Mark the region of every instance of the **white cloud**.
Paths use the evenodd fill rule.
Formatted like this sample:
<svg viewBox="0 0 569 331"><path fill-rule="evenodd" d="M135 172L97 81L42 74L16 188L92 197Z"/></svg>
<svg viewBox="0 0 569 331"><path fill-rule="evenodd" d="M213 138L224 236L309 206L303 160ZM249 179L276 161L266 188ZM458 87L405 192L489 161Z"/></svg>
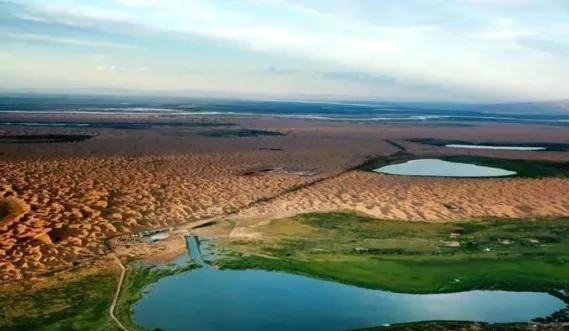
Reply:
<svg viewBox="0 0 569 331"><path fill-rule="evenodd" d="M166 2L163 0L116 0L120 3L121 3L132 6L143 6L154 5L158 5Z"/></svg>
<svg viewBox="0 0 569 331"><path fill-rule="evenodd" d="M219 58L232 59L232 50L238 49L255 52L249 59L242 57L235 63L248 71L256 64L260 71L276 58L284 61L278 67L289 67L288 61L310 63L315 72L333 71L362 73L360 77L392 77L395 82L424 82L424 86L443 86L490 95L501 95L505 98L516 97L544 98L566 96L567 91L563 86L569 70L566 64L565 40L569 38L568 13L557 10L559 1L507 0L437 0L435 5L419 0L398 1L304 0L250 0L228 1L184 0L114 0L114 4L96 5L85 0L55 0L39 8L50 15L29 15L28 20L52 19L78 23L89 22L88 27L94 31L105 31L96 39L25 33L19 38L47 42L119 49L137 47L102 40L113 33L132 38L136 44L144 44L140 30L154 31L153 38L160 38L169 45L164 51L164 57L176 53L181 57L186 53L201 53L195 39L229 47L220 47ZM151 73L155 75L169 62L157 60ZM110 72L117 70L104 65L99 71ZM270 60L257 64L252 60L265 57ZM147 72L142 66L129 72ZM372 84L374 79L359 79ZM136 61L137 65L148 62ZM151 50L157 54L163 51Z"/></svg>
<svg viewBox="0 0 569 331"><path fill-rule="evenodd" d="M474 38L490 40L501 41L514 41L519 38L536 36L536 33L528 29L517 29L504 28L500 29L487 29L483 31L467 34L467 36Z"/></svg>
<svg viewBox="0 0 569 331"><path fill-rule="evenodd" d="M27 33L2 33L1 35L7 38L20 41L32 41L42 42L64 44L80 46L98 47L120 49L135 49L140 47L135 45L118 43L75 38L61 37L47 35Z"/></svg>
<svg viewBox="0 0 569 331"><path fill-rule="evenodd" d="M123 21L131 20L132 15L127 12L118 10L113 10L106 7L100 7L89 5L81 5L68 3L62 4L56 2L52 2L40 7L44 11L53 15L80 16L92 19Z"/></svg>
<svg viewBox="0 0 569 331"><path fill-rule="evenodd" d="M113 72L119 70L120 68L114 65L100 65L96 67L96 71L101 72Z"/></svg>
<svg viewBox="0 0 569 331"><path fill-rule="evenodd" d="M496 19L486 26L483 27L477 31L467 34L468 37L490 40L501 41L514 41L519 38L532 37L539 35L532 27L522 25L514 19L505 17Z"/></svg>
<svg viewBox="0 0 569 331"><path fill-rule="evenodd" d="M95 68L96 71L102 73L126 72L131 71L129 72L140 73L147 73L151 70L147 67L138 67L130 69L128 67L116 65L114 64L103 64L101 65L97 65Z"/></svg>

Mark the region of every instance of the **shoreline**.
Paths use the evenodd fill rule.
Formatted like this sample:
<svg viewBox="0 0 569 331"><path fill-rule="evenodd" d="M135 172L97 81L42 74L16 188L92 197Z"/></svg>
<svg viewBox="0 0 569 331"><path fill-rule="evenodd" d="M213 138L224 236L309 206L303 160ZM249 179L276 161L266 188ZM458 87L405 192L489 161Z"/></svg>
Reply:
<svg viewBox="0 0 569 331"><path fill-rule="evenodd" d="M117 301L118 305L116 308L119 317L129 325L127 328L131 328L134 326L133 322L128 320L125 314L125 310L130 311L130 305L125 305L123 294L121 294ZM148 284L138 283L138 290L134 292L126 290L123 284L121 291L128 291L127 296L132 298L141 295ZM181 269L178 267L173 267L174 269L170 267L160 271L164 277L172 274L172 272L183 272L191 270L189 269ZM137 269L138 268L131 264L134 262L129 262L127 268L128 272L124 278L127 279L138 273ZM531 324L521 323L516 323L514 324L492 324L493 328L498 326L505 328L512 325L521 326L528 326ZM313 278L321 278L320 276L313 273L298 273ZM156 277L152 276L149 278L154 282L162 277L157 275ZM465 322L464 325L477 325L482 323L470 322ZM411 323L418 325L430 325L434 323L430 322L425 323L421 322L422 323ZM395 329L408 324L397 325L390 326L391 328ZM564 296L563 300L569 304L569 299ZM200 231L207 231L208 227L204 228L200 228ZM430 293L449 293L437 291L435 292L427 292ZM271 268L260 268L264 270L271 270ZM541 324L537 325L551 325L551 323ZM434 322L435 326L436 325L442 322ZM325 277L321 279L326 279L330 280L330 278ZM139 269L142 270L150 270L155 268L149 269ZM433 225L433 223L427 223L425 224ZM411 292L405 291L402 293L409 293ZM291 271L284 270L284 272L289 272ZM154 269L158 271L162 269ZM293 275L297 273L293 271ZM451 323L446 321L444 323ZM332 280L333 281L339 281L337 280Z"/></svg>
<svg viewBox="0 0 569 331"><path fill-rule="evenodd" d="M327 277L311 272L300 272L296 270L278 267L274 268L271 261L271 266L255 265L232 265L224 265L225 258L221 257L221 265L215 264L223 269L227 268L230 270L259 270L276 271L318 279L352 285L353 286L362 287L362 285L351 282L345 282L340 279ZM534 324L543 325L566 325L568 322L553 324L552 318L540 318L541 322L525 323L507 323L491 324L475 322L463 322L464 325L476 325L480 324L487 325L491 325L494 327L500 327L500 329L512 326L525 326L529 327ZM395 291L395 293L424 294L439 294L452 293L476 290L484 290L485 287L475 286L467 289L440 289L436 291L416 292L409 292L408 289L403 291ZM569 297L561 294L563 293L556 291L545 291L555 296L564 301L566 305L562 311L566 311L569 306ZM524 287L524 289L518 288L508 288L503 290L520 291L530 291L543 292L544 288L540 287L530 288ZM429 322L423 322L411 323L418 325L432 325L433 321ZM376 289L386 291L384 287L375 287L363 286L363 288ZM391 327L396 328L405 325L409 325L409 323L403 324L395 324ZM451 323L451 321L437 321L433 324L442 323ZM491 286L487 290L496 290L495 286ZM394 289L388 289L389 292ZM235 259L231 257L229 260ZM213 248L216 250L220 248Z"/></svg>

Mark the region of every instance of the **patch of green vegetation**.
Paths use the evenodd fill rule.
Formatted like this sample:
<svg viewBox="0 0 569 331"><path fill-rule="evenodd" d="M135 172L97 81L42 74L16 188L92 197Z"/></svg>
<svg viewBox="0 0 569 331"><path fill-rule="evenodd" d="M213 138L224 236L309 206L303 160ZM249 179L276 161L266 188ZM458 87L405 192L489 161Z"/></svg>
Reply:
<svg viewBox="0 0 569 331"><path fill-rule="evenodd" d="M437 146L444 146L452 144L465 145L474 145L497 146L508 146L515 147L519 146L532 147L544 147L548 151L564 152L569 151L569 144L559 143L538 142L524 143L498 142L475 142L459 140L440 139L434 138L417 138L415 139L410 139L407 141L413 142Z"/></svg>
<svg viewBox="0 0 569 331"><path fill-rule="evenodd" d="M119 129L133 130L140 129L165 128L200 128L219 127L234 126L237 124L231 123L216 122L206 121L148 121L144 122L104 121L88 121L84 122L70 121L60 121L56 122L50 121L37 121L35 120L32 122L24 120L16 121L0 121L0 125L13 126L40 127L51 127L55 126L62 127L81 127L96 128Z"/></svg>
<svg viewBox="0 0 569 331"><path fill-rule="evenodd" d="M27 331L31 330L48 331L89 330L120 331L115 322L109 319L108 311L116 290L118 276L114 271L104 270L99 273L85 276L71 280L59 280L53 285L39 289L28 288L17 290L4 290L0 292L0 331ZM131 308L143 295L146 288L162 278L193 269L197 266L191 262L181 266L162 265L158 266L148 266L135 262L128 264L128 270L117 306L116 314L120 321L131 330L142 330L131 319Z"/></svg>
<svg viewBox="0 0 569 331"><path fill-rule="evenodd" d="M116 313L117 317L127 328L135 330L143 329L132 320L132 308L135 303L141 299L148 287L163 278L194 269L198 267L195 263L189 262L185 265L175 267L169 266L150 266L141 264L136 262L133 262L128 265L127 276L126 276L118 303Z"/></svg>
<svg viewBox="0 0 569 331"><path fill-rule="evenodd" d="M540 160L508 159L486 157L466 155L459 155L455 156L445 156L440 158L447 161L469 163L484 166L497 167L517 172L517 177L535 178L548 177L569 177L569 162L564 162Z"/></svg>
<svg viewBox="0 0 569 331"><path fill-rule="evenodd" d="M4 331L28 330L51 331L84 330L118 330L113 322L109 320L107 312L112 300L115 289L117 278L116 274L110 271L105 271L99 274L87 276L80 279L61 282L45 288L14 292L10 291L0 292L0 329Z"/></svg>
<svg viewBox="0 0 569 331"><path fill-rule="evenodd" d="M234 129L229 128L227 129L216 129L204 131L199 133L199 134L204 136L217 138L226 137L247 137L270 136L280 136L284 135L281 132L255 129L242 128Z"/></svg>
<svg viewBox="0 0 569 331"><path fill-rule="evenodd" d="M263 241L220 241L222 246L237 253L217 261L221 268L254 268L285 271L372 288L411 293L433 293L463 291L475 289L529 290L551 292L567 301L557 290L569 288L569 218L521 220L494 219L474 222L446 223L405 222L380 220L352 213L337 212L324 214L307 214L287 219L273 221L256 229L263 233Z"/></svg>
<svg viewBox="0 0 569 331"><path fill-rule="evenodd" d="M404 323L387 327L383 326L354 330L352 331L387 331L385 330L394 331L446 331L450 330L473 331L513 331L530 330L534 331L542 329L520 323L500 324L478 323L474 323L459 321L435 321L433 322L426 322ZM545 327L543 330L547 330Z"/></svg>
<svg viewBox="0 0 569 331"><path fill-rule="evenodd" d="M94 137L93 135L70 135L72 134L62 135L49 134L47 135L0 135L0 143L54 143L75 142L79 142L84 141L90 139Z"/></svg>
<svg viewBox="0 0 569 331"><path fill-rule="evenodd" d="M402 151L386 156L370 157L365 161L361 164L356 166L349 170L358 170L371 171L391 164L402 163L419 157L413 156L415 155Z"/></svg>

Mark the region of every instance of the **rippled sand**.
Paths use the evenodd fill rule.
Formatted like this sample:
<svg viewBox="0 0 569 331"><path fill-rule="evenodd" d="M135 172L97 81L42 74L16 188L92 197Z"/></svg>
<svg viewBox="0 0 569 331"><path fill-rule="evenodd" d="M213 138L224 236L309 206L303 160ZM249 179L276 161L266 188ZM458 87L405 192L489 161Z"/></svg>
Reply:
<svg viewBox="0 0 569 331"><path fill-rule="evenodd" d="M497 217L560 216L569 215L569 179L464 179L424 178L383 175L358 171L354 171L297 192L290 193L268 203L261 204L241 212L239 216L244 218L283 217L305 212L340 210L356 210L380 218L399 220L418 220L439 221L462 220L472 218Z"/></svg>

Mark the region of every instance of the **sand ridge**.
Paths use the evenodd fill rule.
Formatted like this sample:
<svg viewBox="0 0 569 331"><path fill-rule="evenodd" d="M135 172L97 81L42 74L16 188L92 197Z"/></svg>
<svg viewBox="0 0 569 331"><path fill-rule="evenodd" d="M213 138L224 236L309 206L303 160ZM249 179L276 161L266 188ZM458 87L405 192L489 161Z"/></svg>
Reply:
<svg viewBox="0 0 569 331"><path fill-rule="evenodd" d="M415 178L400 176L392 176L360 171L353 171L336 178L322 182L303 190L284 195L268 203L259 204L240 213L237 218L247 218L288 217L299 213L341 210L355 210L381 219L430 221L455 221L491 217L506 217L515 218L549 216L569 216L569 180L558 178L528 179L471 179Z"/></svg>

